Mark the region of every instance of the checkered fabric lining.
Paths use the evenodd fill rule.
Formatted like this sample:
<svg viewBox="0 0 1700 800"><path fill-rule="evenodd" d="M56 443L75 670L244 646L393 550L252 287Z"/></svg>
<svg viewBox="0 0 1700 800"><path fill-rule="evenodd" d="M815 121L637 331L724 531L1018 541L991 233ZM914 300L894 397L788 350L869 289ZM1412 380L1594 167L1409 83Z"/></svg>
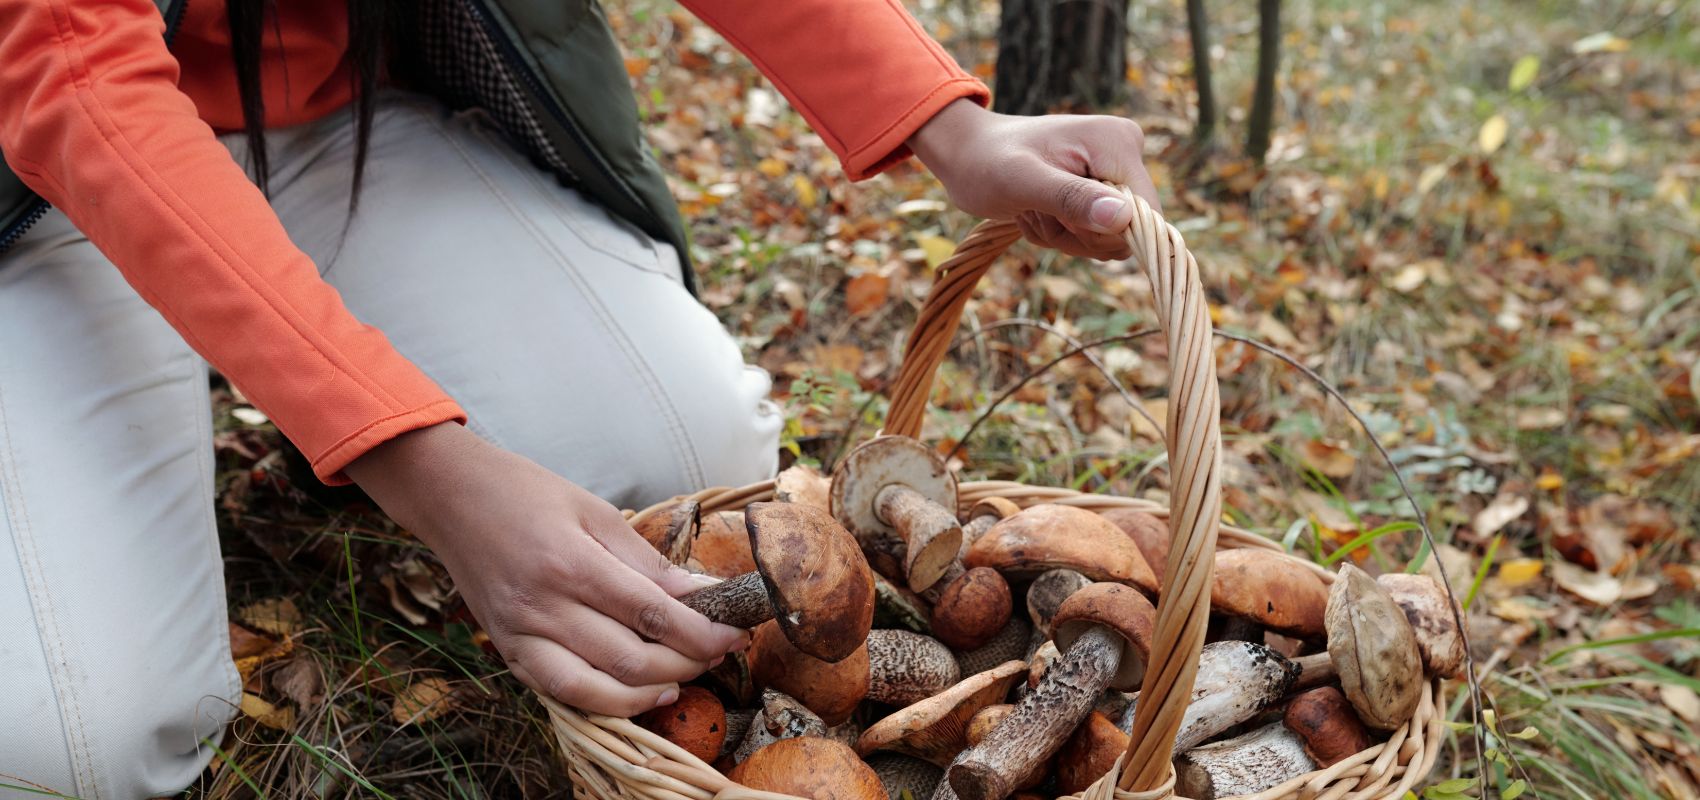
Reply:
<svg viewBox="0 0 1700 800"><path fill-rule="evenodd" d="M419 6L422 49L429 68L453 104L479 107L491 115L506 134L519 142L523 148L569 182L576 182L576 178L547 136L520 83L520 79L507 64L468 0L428 0Z"/></svg>

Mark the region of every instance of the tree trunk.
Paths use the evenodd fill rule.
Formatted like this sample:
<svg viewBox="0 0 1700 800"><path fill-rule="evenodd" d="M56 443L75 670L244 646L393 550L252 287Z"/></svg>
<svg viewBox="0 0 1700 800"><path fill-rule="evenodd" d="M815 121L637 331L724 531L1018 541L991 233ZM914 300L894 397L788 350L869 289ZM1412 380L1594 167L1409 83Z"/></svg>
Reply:
<svg viewBox="0 0 1700 800"><path fill-rule="evenodd" d="M1187 15L1194 73L1198 102L1197 123L1194 133L1194 141L1201 146L1209 143L1213 138L1217 122L1217 112L1210 61L1210 51L1208 21L1204 0L1187 0Z"/></svg>
<svg viewBox="0 0 1700 800"><path fill-rule="evenodd" d="M1281 35L1281 27L1279 18L1280 0L1259 0L1259 46L1256 79L1247 140L1247 155L1259 164L1263 163L1270 147L1275 101L1275 86L1279 63L1279 50Z"/></svg>
<svg viewBox="0 0 1700 800"><path fill-rule="evenodd" d="M1003 0L1001 11L994 108L999 112L1032 115L1058 110L1075 111L1096 109L1114 102L1125 84L1127 0Z"/></svg>

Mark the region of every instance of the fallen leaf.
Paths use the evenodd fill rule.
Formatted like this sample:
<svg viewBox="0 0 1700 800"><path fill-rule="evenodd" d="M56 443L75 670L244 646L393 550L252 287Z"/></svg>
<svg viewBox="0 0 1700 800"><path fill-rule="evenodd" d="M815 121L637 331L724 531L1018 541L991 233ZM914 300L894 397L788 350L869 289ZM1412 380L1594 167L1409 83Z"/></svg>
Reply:
<svg viewBox="0 0 1700 800"><path fill-rule="evenodd" d="M1512 588L1528 584L1540 576L1544 568L1544 563L1541 559L1525 558L1518 558L1502 562L1498 568L1496 575L1501 585Z"/></svg>
<svg viewBox="0 0 1700 800"><path fill-rule="evenodd" d="M381 584L386 590L391 607L412 625L417 626L424 626L429 620L428 615L398 589L398 582L393 574L384 574L379 579Z"/></svg>
<svg viewBox="0 0 1700 800"><path fill-rule="evenodd" d="M847 310L854 316L864 316L870 314L884 306L888 296L890 280L877 272L867 271L853 277L845 285L845 302Z"/></svg>
<svg viewBox="0 0 1700 800"><path fill-rule="evenodd" d="M240 703L240 709L243 714L263 726L278 730L288 730L293 728L295 720L295 709L289 706L279 707L250 692L243 692Z"/></svg>
<svg viewBox="0 0 1700 800"><path fill-rule="evenodd" d="M271 683L274 688L301 708L310 709L315 707L323 700L324 692L323 675L316 661L305 655L290 660L279 667L271 676Z"/></svg>
<svg viewBox="0 0 1700 800"><path fill-rule="evenodd" d="M934 234L920 234L916 236L916 241L923 251L929 267L935 269L952 255L956 248L956 242Z"/></svg>
<svg viewBox="0 0 1700 800"><path fill-rule="evenodd" d="M293 638L286 636L279 639L273 639L254 632L234 623L229 623L232 658L244 683L250 678L258 667L292 652L294 644Z"/></svg>
<svg viewBox="0 0 1700 800"><path fill-rule="evenodd" d="M1553 579L1558 586L1596 605L1605 606L1617 602L1623 594L1623 584L1609 575L1591 571L1567 562L1560 561L1553 564Z"/></svg>
<svg viewBox="0 0 1700 800"><path fill-rule="evenodd" d="M1508 131L1508 122L1503 114L1497 114L1485 121L1478 132L1478 146L1484 154L1491 154L1498 150L1505 142Z"/></svg>
<svg viewBox="0 0 1700 800"><path fill-rule="evenodd" d="M919 199L902 202L895 207L894 213L901 216L925 213L938 213L947 210L947 204L943 201L931 199Z"/></svg>
<svg viewBox="0 0 1700 800"><path fill-rule="evenodd" d="M1334 443L1313 439L1305 442L1300 448L1306 462L1315 469L1330 478L1343 479L1351 476L1356 466L1356 456Z"/></svg>
<svg viewBox="0 0 1700 800"><path fill-rule="evenodd" d="M1423 170L1419 177L1417 188L1419 196L1425 195L1435 187L1446 175L1450 168L1449 164L1442 163L1431 165Z"/></svg>
<svg viewBox="0 0 1700 800"><path fill-rule="evenodd" d="M248 605L239 610L237 618L250 627L281 637L293 635L299 628L301 623L301 614L291 598L272 598Z"/></svg>
<svg viewBox="0 0 1700 800"><path fill-rule="evenodd" d="M232 409L231 414L237 420L249 426L261 426L269 422L268 416L256 408L243 406Z"/></svg>
<svg viewBox="0 0 1700 800"><path fill-rule="evenodd" d="M1536 487L1544 491L1556 491L1564 486L1564 478L1556 473L1548 471L1538 476L1535 482Z"/></svg>
<svg viewBox="0 0 1700 800"><path fill-rule="evenodd" d="M1567 415L1563 409L1552 407L1538 407L1534 408L1525 408L1518 411L1515 421L1516 427L1521 430L1532 430L1556 428L1566 423Z"/></svg>
<svg viewBox="0 0 1700 800"><path fill-rule="evenodd" d="M1475 515L1472 521L1472 528L1478 536L1490 536L1525 514L1530 506L1530 500L1525 496L1502 491L1488 505Z"/></svg>
<svg viewBox="0 0 1700 800"><path fill-rule="evenodd" d="M1525 55L1514 64L1508 79L1508 89L1512 92L1519 92L1531 85L1538 74L1540 65L1540 57L1533 55Z"/></svg>
<svg viewBox="0 0 1700 800"><path fill-rule="evenodd" d="M793 176L793 188L801 205L805 208L814 208L818 202L818 193L813 183L804 175L800 173Z"/></svg>
<svg viewBox="0 0 1700 800"><path fill-rule="evenodd" d="M1427 271L1422 265L1413 263L1405 266L1393 277L1389 284L1393 288L1402 293L1410 293L1426 283Z"/></svg>
<svg viewBox="0 0 1700 800"><path fill-rule="evenodd" d="M1576 54L1583 54L1599 52L1614 53L1627 52L1630 42L1608 31L1603 31L1582 38L1574 42L1571 46L1571 51Z"/></svg>
<svg viewBox="0 0 1700 800"><path fill-rule="evenodd" d="M452 687L445 679L433 676L418 680L396 693L392 708L392 717L397 724L403 725L435 719L457 708Z"/></svg>
<svg viewBox="0 0 1700 800"><path fill-rule="evenodd" d="M1679 717L1690 723L1700 723L1700 695L1687 686L1669 683L1661 683L1659 689L1660 698L1663 704Z"/></svg>

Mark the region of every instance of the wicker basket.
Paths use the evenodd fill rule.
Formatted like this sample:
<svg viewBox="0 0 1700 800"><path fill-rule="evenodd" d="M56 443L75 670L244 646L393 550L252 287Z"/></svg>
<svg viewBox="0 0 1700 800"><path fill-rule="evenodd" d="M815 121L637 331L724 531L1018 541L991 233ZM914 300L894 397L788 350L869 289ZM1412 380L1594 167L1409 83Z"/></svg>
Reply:
<svg viewBox="0 0 1700 800"><path fill-rule="evenodd" d="M1219 402L1211 327L1195 261L1177 232L1148 205L1123 188L1137 210L1126 237L1150 279L1173 368L1169 379L1168 446L1171 469L1171 509L1148 500L1106 496L1004 481L964 482L959 491L963 510L984 497L1005 497L1023 506L1058 502L1094 510L1131 506L1169 520L1171 546L1141 698L1157 698L1138 704L1128 751L1107 774L1079 797L1095 800L1158 800L1174 797L1170 752L1189 697L1205 636L1213 558L1216 547L1280 549L1262 536L1221 524ZM597 800L695 800L788 797L739 787L707 764L628 720L580 712L545 699L576 791ZM919 315L894 388L884 433L918 436L934 377L958 325L970 293L995 259L1020 237L1011 222L980 223L945 264ZM1387 740L1328 768L1298 777L1251 797L1261 800L1400 798L1431 771L1444 730L1440 682L1426 683L1416 715ZM772 481L744 487L708 489L693 495L705 512L736 509L773 497ZM1330 582L1333 575L1310 561L1294 558ZM637 513L639 519L660 506Z"/></svg>

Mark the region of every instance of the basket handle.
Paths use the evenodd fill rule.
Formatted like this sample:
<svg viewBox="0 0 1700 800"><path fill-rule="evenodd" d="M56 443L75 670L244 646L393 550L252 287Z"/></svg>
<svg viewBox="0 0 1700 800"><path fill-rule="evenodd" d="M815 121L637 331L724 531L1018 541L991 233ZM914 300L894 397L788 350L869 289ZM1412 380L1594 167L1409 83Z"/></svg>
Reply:
<svg viewBox="0 0 1700 800"><path fill-rule="evenodd" d="M1124 236L1149 277L1171 362L1167 426L1171 481L1170 554L1157 611L1152 647L1122 773L1112 779L1123 792L1155 792L1170 786L1170 754L1189 699L1205 635L1220 514L1220 404L1211 324L1195 261L1178 231L1144 200L1118 185L1136 211ZM1021 235L1012 221L989 221L978 224L938 270L939 276L928 295L906 347L884 429L885 433L918 437L934 379L975 285L990 267Z"/></svg>

